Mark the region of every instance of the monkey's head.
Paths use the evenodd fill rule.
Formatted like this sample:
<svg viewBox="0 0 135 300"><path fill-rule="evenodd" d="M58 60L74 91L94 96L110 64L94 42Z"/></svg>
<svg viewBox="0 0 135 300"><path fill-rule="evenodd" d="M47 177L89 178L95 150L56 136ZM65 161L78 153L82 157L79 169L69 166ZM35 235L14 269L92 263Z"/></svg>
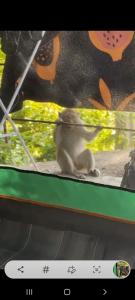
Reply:
<svg viewBox="0 0 135 300"><path fill-rule="evenodd" d="M65 110L59 113L59 119L61 122L72 123L82 123L82 122L80 118L80 113L72 109L65 109ZM74 126L67 125L65 126L70 127L74 128L72 127Z"/></svg>

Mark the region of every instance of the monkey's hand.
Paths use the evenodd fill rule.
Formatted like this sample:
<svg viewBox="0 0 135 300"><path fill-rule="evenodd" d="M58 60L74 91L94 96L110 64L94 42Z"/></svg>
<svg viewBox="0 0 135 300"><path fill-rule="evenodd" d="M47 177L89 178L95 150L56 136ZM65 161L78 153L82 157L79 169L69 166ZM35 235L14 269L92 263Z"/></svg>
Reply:
<svg viewBox="0 0 135 300"><path fill-rule="evenodd" d="M98 126L96 129L96 132L100 132L103 128L102 126Z"/></svg>
<svg viewBox="0 0 135 300"><path fill-rule="evenodd" d="M91 176L95 177L99 177L101 174L99 169L95 168L95 169L90 171L89 174Z"/></svg>
<svg viewBox="0 0 135 300"><path fill-rule="evenodd" d="M62 121L59 119L58 119L54 122L56 122L56 126L61 125Z"/></svg>
<svg viewBox="0 0 135 300"><path fill-rule="evenodd" d="M91 132L87 130L86 131L83 127L82 130L82 136L83 136L85 140L90 141L96 137L98 133L103 129L101 128L103 127L99 126L92 132Z"/></svg>

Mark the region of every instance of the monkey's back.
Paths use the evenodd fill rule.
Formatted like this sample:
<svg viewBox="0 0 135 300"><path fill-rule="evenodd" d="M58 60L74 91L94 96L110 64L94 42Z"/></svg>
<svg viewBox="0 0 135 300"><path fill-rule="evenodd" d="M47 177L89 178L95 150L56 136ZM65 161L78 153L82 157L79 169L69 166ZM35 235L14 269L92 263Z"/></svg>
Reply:
<svg viewBox="0 0 135 300"><path fill-rule="evenodd" d="M84 140L80 134L80 132L79 127L72 127L74 126L67 127L62 125L58 125L56 128L55 135L55 139L57 150L61 149L62 148L68 152L72 158L76 157L84 148Z"/></svg>

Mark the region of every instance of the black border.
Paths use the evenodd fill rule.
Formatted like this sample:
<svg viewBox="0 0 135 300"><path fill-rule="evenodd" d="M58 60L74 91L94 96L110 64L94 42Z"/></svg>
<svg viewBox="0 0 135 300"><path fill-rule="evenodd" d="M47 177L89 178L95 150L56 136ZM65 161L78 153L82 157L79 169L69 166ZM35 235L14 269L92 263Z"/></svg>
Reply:
<svg viewBox="0 0 135 300"><path fill-rule="evenodd" d="M72 11L72 8L66 3L56 10L53 3L49 3L52 5L48 10L47 3L43 6L37 7L36 3L30 3L30 8L28 8L28 4L22 3L13 5L13 1L10 8L10 2L6 2L3 8L2 3L1 4L1 23L0 30L74 30L101 30L105 29L120 30L133 30L135 27L135 23L134 8L126 3L125 13L123 13L123 8L124 2L119 12L115 3L114 2L114 7L109 2L102 7L102 1L100 7L98 2L95 2L96 9L84 7L84 11L81 4L81 14L79 14L78 3L76 9ZM108 289L108 295L116 298L120 295L128 296L134 294L134 287L135 273L123 280L87 280L80 281L76 280L72 281L58 280L49 280L46 285L44 280L27 281L9 280L4 276L2 275L2 271L0 271L0 289L1 287L0 295L6 298L6 294L15 298L21 298L25 296L25 289L28 288L35 287L37 299L42 299L39 297L40 291L42 295L48 294L50 297L50 292L54 293L54 299L58 297L59 299L63 298L63 288L71 287L74 290L72 298L76 299L80 296L91 298L91 296L95 297L97 295L96 291L99 289ZM126 191L133 192L135 191L131 190L120 188L120 189ZM98 185L99 184L91 183L90 184ZM79 289L83 290L82 294ZM73 179L69 180L78 181ZM110 188L116 188L114 186ZM40 289L42 285L42 291ZM59 10L59 13L56 11Z"/></svg>
<svg viewBox="0 0 135 300"><path fill-rule="evenodd" d="M49 3L51 2L39 3L36 2L32 3L27 1L27 3L24 2L19 5L15 3L11 2L6 3L2 2L1 5L1 21L0 30L54 30L52 31L59 30L104 30L108 29L117 30L133 30L135 26L134 8L132 3L125 3L119 4L118 1L113 3L107 1L103 1L79 2L75 3L73 2L65 2L63 6L62 1L58 2Z"/></svg>
<svg viewBox="0 0 135 300"><path fill-rule="evenodd" d="M71 289L71 296L69 299L81 299L85 298L92 299L99 296L102 296L104 292L104 288L107 292L106 296L115 297L116 300L118 296L128 296L134 294L134 284L135 270L132 270L130 274L127 278L123 279L64 279L32 279L34 280L28 279L10 279L5 275L4 271L0 270L0 274L1 292L5 296L15 297L16 295L19 299L25 297L25 293L26 289L33 289L33 297L37 299L48 299L46 296L50 297L49 299L60 299L64 298L65 300L64 293L64 289L67 288Z"/></svg>

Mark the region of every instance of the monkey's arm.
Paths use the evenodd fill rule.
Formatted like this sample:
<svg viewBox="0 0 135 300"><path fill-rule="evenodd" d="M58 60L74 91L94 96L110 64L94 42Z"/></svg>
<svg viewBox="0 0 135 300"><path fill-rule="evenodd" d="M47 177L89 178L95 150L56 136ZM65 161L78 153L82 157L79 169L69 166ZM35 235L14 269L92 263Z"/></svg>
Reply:
<svg viewBox="0 0 135 300"><path fill-rule="evenodd" d="M84 128L82 128L82 134L84 139L88 141L89 141L95 138L97 135L102 129L103 128L99 126L94 132L90 132Z"/></svg>

